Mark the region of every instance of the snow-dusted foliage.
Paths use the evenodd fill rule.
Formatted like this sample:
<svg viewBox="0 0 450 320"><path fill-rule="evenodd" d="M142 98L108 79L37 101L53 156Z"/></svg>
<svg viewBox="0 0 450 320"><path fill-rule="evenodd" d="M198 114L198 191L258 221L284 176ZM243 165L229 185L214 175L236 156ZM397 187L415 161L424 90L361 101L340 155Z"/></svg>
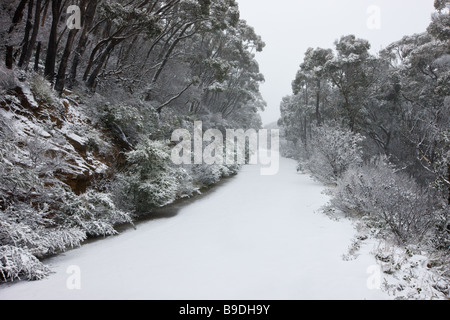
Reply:
<svg viewBox="0 0 450 320"><path fill-rule="evenodd" d="M23 83L13 91L9 90L2 96L0 113L0 244L3 250L2 281L10 281L19 279L41 279L46 273L46 269L37 259L62 252L78 246L89 236L110 235L116 233L112 226L117 224L131 222L129 215L117 209L108 194L92 190L84 193L82 181L90 176L101 175L108 167L93 154L99 154L100 148L95 149L88 145L89 139L101 140L102 134L88 125L81 113L68 103L64 104L53 92L48 82L39 76L33 75L30 88ZM107 142L101 141L103 152L108 152Z"/></svg>
<svg viewBox="0 0 450 320"><path fill-rule="evenodd" d="M128 163L126 172L122 174L123 184L121 188L121 192L123 196L134 208L137 212L146 212L156 207L160 207L172 203L176 198L179 185L175 175L176 169L172 167L170 157L170 151L168 147L168 143L163 141L154 141L145 138L136 146L135 150L131 151L126 154L127 163Z"/></svg>
<svg viewBox="0 0 450 320"><path fill-rule="evenodd" d="M348 170L339 181L332 203L333 206L349 214L360 215L371 218L374 224L378 224L381 229L388 230L390 234L394 235L397 242L402 243L421 242L432 231L436 221L439 208L428 191L417 184L414 180L403 173L399 172L384 160L377 160L373 163Z"/></svg>
<svg viewBox="0 0 450 320"><path fill-rule="evenodd" d="M192 165L187 165L185 166L181 166L176 169L174 173L177 180L179 182L177 194L177 198L181 199L185 198L189 198L193 196L201 193L200 191L201 187L198 183L196 179L194 179L192 172Z"/></svg>
<svg viewBox="0 0 450 320"><path fill-rule="evenodd" d="M101 120L106 127L110 128L115 138L122 143L129 147L138 143L141 135L151 131L153 136L158 136L158 118L156 112L152 106L143 104L141 101L131 103L115 104L107 104L101 108Z"/></svg>
<svg viewBox="0 0 450 320"><path fill-rule="evenodd" d="M195 181L203 187L208 187L215 184L221 180L222 178L227 177L234 175L238 172L240 167L237 165L227 165L221 164L223 165L194 165L192 169L192 174Z"/></svg>
<svg viewBox="0 0 450 320"><path fill-rule="evenodd" d="M30 89L38 103L45 104L49 106L56 107L60 106L54 93L49 82L45 80L42 76L36 74L32 76L30 83L31 87Z"/></svg>
<svg viewBox="0 0 450 320"><path fill-rule="evenodd" d="M56 225L54 219L46 218L49 214L48 208L38 211L29 206L20 203L14 206L11 206L6 210L0 214L1 219L0 226L0 240L3 245L12 245L27 251L37 257L44 257L48 255L57 253L80 245L86 238L86 234L78 228L71 228L67 226Z"/></svg>
<svg viewBox="0 0 450 320"><path fill-rule="evenodd" d="M84 232L89 236L108 236L118 234L114 227L120 224L133 223L130 214L118 209L112 198L112 194L99 192L90 190L80 196L70 194L61 209L64 214L61 218L61 223L68 226L78 228Z"/></svg>
<svg viewBox="0 0 450 320"><path fill-rule="evenodd" d="M0 225L0 246L9 248L8 268L12 271L3 275L3 281L33 278L22 274L34 269L39 273L41 269L34 259L24 257L43 258L79 245L88 237L116 235L116 225L132 223L131 213L139 214L171 203L178 199L192 196L238 170L237 166L221 166L199 169L192 166L175 167L170 159L168 140L175 129L187 128L195 121L205 121L207 127L222 130L233 128L258 129L262 123L257 112L265 107L258 85L264 80L253 52L263 50L264 42L247 23L239 18L238 4L233 0L209 1L150 1L125 3L119 0L78 2L83 18L81 29L69 30L64 22L69 2L39 1L8 1L2 4L0 34L5 43L0 48L2 59L0 67Z"/></svg>
<svg viewBox="0 0 450 320"><path fill-rule="evenodd" d="M49 268L44 265L35 257L28 252L20 248L13 246L8 245L4 246L0 246L0 282L19 280L40 280L44 278L48 275L50 271Z"/></svg>
<svg viewBox="0 0 450 320"><path fill-rule="evenodd" d="M361 164L363 154L361 144L364 140L362 136L347 129L335 126L325 124L322 126L312 128L313 137L310 142L309 149L310 157L307 161L306 165L307 169L313 173L318 178L325 183L336 182L350 166Z"/></svg>
<svg viewBox="0 0 450 320"><path fill-rule="evenodd" d="M324 183L338 184L332 206L355 216L361 216L387 238L425 250L438 250L448 255L450 232L450 190L449 131L450 123L449 74L449 18L446 1L436 0L435 5L436 11L426 32L407 36L389 45L377 55L371 54L369 42L354 35L344 36L337 40L332 49L314 48L308 49L295 79L292 84L293 95L284 98L281 104L281 117L279 124L290 148L296 148L296 158L300 158L300 169L307 169ZM370 164L368 160L382 156L388 158L393 165L378 161ZM329 122L338 124L334 132L326 126Z"/></svg>
<svg viewBox="0 0 450 320"><path fill-rule="evenodd" d="M168 142L151 140L147 138L142 138L140 142L134 149L126 154L127 165L125 171L119 175L116 185L116 197L122 205L124 207L139 214L148 212L152 209L167 205L179 198L191 197L205 187L210 187L218 182L223 178L236 174L240 167L236 165L193 165L175 166L170 157L171 152L168 146Z"/></svg>

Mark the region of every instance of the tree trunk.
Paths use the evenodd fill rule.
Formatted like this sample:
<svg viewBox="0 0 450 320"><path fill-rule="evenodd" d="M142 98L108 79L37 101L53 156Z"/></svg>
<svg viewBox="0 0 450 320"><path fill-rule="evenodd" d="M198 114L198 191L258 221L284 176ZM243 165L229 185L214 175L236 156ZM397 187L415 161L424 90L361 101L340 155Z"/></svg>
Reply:
<svg viewBox="0 0 450 320"><path fill-rule="evenodd" d="M307 125L307 116L304 116L304 129L303 127L304 143L306 149L308 144Z"/></svg>
<svg viewBox="0 0 450 320"><path fill-rule="evenodd" d="M15 28L21 21L23 17L23 12L28 1L29 0L21 0L16 9L13 16L12 23L8 31L8 35L9 35L13 32ZM5 66L9 69L13 69L14 59L13 55L14 47L7 43L5 45L6 49L5 56Z"/></svg>
<svg viewBox="0 0 450 320"><path fill-rule="evenodd" d="M66 44L64 52L62 57L61 60L58 72L55 85L55 89L58 93L62 93L64 89L66 76L66 72L69 59L74 41L77 33L78 33L78 29L72 29L69 33Z"/></svg>
<svg viewBox="0 0 450 320"><path fill-rule="evenodd" d="M178 44L182 39L184 34L188 29L191 25L192 24L187 24L183 29L178 37L174 41L167 51L160 66L154 76L151 83L153 84L156 83L164 68L168 62L173 51Z"/></svg>
<svg viewBox="0 0 450 320"><path fill-rule="evenodd" d="M320 126L321 126L322 122L322 119L320 111L320 106L321 88L321 81L319 78L317 81L318 89L317 88L316 104L316 115L317 125Z"/></svg>
<svg viewBox="0 0 450 320"><path fill-rule="evenodd" d="M103 53L97 56L96 56L99 51L104 47L107 45L110 46L112 42L117 41L117 37L124 31L124 28L121 28L118 30L112 35L99 42L93 49L90 55L83 77L83 81L87 81L88 77L91 72L91 70L95 63L99 63L98 62Z"/></svg>
<svg viewBox="0 0 450 320"><path fill-rule="evenodd" d="M42 45L40 41L37 44L36 52L35 57L34 71L36 72L40 71L39 70L40 55L41 47Z"/></svg>
<svg viewBox="0 0 450 320"><path fill-rule="evenodd" d="M93 23L95 15L98 2L97 0L88 1L86 9L84 14L85 18L83 23L82 30L78 43L73 56L72 63L70 71L69 80L69 88L75 84L77 75L78 66L80 62L81 56L85 53L88 38L89 30Z"/></svg>
<svg viewBox="0 0 450 320"><path fill-rule="evenodd" d="M348 113L349 126L351 131L351 132L355 132L355 124L356 120L354 115L351 109L350 102L348 97L345 93L344 95L345 103L345 108Z"/></svg>
<svg viewBox="0 0 450 320"><path fill-rule="evenodd" d="M159 113L157 114L161 114L162 110L180 97L193 85L193 82L191 82L182 90L178 94L171 98L166 102L159 106L156 110Z"/></svg>
<svg viewBox="0 0 450 320"><path fill-rule="evenodd" d="M447 163L447 178L450 183L450 163ZM450 185L448 185L448 204L450 207Z"/></svg>
<svg viewBox="0 0 450 320"><path fill-rule="evenodd" d="M62 0L52 0L52 15L53 15L51 28L48 45L45 66L44 76L49 80L53 80L55 72L56 59L57 51L58 26L60 15L60 9Z"/></svg>
<svg viewBox="0 0 450 320"><path fill-rule="evenodd" d="M23 12L28 1L29 0L21 0L21 1L18 6L13 17L12 24L8 32L8 33L12 33L12 32L17 24L21 21L23 16Z"/></svg>
<svg viewBox="0 0 450 320"><path fill-rule="evenodd" d="M13 60L14 62L13 53L13 46L6 46L6 53L5 62L6 68L11 69L13 68Z"/></svg>
<svg viewBox="0 0 450 320"><path fill-rule="evenodd" d="M93 87L94 89L95 82L107 58L112 51L115 47L120 41L114 40L113 40L104 51L99 58L97 64L96 68L93 70L86 83L87 87L92 89Z"/></svg>
<svg viewBox="0 0 450 320"><path fill-rule="evenodd" d="M25 29L23 42L21 55L20 56L18 65L20 68L23 67L28 50L28 49L30 42L30 33L33 27L33 22L32 24L33 16L33 12L34 0L29 0L28 5L28 11L26 24Z"/></svg>
<svg viewBox="0 0 450 320"><path fill-rule="evenodd" d="M30 61L32 55L33 49L35 46L37 40L38 32L39 34L41 12L42 0L36 0L36 3L35 16L32 34L24 60L24 68L28 70L28 65Z"/></svg>
<svg viewBox="0 0 450 320"><path fill-rule="evenodd" d="M42 17L41 22L41 27L44 27L48 11L49 4L50 0L46 0L44 4Z"/></svg>

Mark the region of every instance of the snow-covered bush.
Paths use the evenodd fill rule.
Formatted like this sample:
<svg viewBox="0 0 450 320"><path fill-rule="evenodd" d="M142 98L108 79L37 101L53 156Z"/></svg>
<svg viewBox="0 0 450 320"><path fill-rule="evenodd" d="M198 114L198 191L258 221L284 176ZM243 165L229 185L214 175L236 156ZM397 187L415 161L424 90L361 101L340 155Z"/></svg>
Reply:
<svg viewBox="0 0 450 320"><path fill-rule="evenodd" d="M222 171L222 166L218 165L207 165L203 164L201 165L195 165L192 170L192 172L194 179L199 185L207 187L215 184L219 182L222 177L223 172Z"/></svg>
<svg viewBox="0 0 450 320"><path fill-rule="evenodd" d="M0 282L7 281L22 280L38 280L44 278L50 270L37 259L50 255L66 251L68 249L80 246L82 241L86 240L86 233L77 228L70 228L56 225L54 220L48 217L51 213L47 205L42 203L42 208L35 209L30 205L23 202L17 202L9 205L5 210L0 210Z"/></svg>
<svg viewBox="0 0 450 320"><path fill-rule="evenodd" d="M86 238L85 232L75 227L61 226L57 226L54 219L47 218L50 214L49 208L45 206L40 209L35 209L29 205L19 202L10 206L4 211L0 211L0 245L11 245L26 250L31 254L37 257L43 257L60 252L79 246Z"/></svg>
<svg viewBox="0 0 450 320"><path fill-rule="evenodd" d="M435 228L435 234L432 240L433 245L436 249L445 251L450 252L450 204L445 204L441 210L437 211L437 222Z"/></svg>
<svg viewBox="0 0 450 320"><path fill-rule="evenodd" d="M392 234L397 241L401 243L420 242L431 230L436 223L436 214L437 208L433 198L428 191L417 184L413 179L397 171L383 159L379 159L370 164L353 168L347 171L339 182L332 202L333 206L347 213L366 216L379 225L378 226Z"/></svg>
<svg viewBox="0 0 450 320"><path fill-rule="evenodd" d="M59 186L50 169L48 171L51 160L45 161L44 152L33 152L38 150L38 142L33 143L28 139L20 139L10 134L9 137L7 131L3 136L0 130L0 208L6 209L12 203L19 201L28 203L41 197L48 198L48 192L45 191L45 184ZM19 145L23 146L20 149Z"/></svg>
<svg viewBox="0 0 450 320"><path fill-rule="evenodd" d="M18 280L41 280L50 273L49 268L43 264L35 257L26 250L9 245L4 246L0 246L0 282L4 282Z"/></svg>
<svg viewBox="0 0 450 320"><path fill-rule="evenodd" d="M79 228L88 235L93 237L115 235L118 233L113 227L119 224L124 224L128 223L132 224L132 220L129 213L119 210L113 200L112 194L98 192L94 190L89 190L84 194L78 196L74 194L70 194L66 202L62 207L63 216L61 216L62 224L71 227Z"/></svg>
<svg viewBox="0 0 450 320"><path fill-rule="evenodd" d="M362 163L362 156L363 154L361 144L363 141L363 137L346 129L325 124L320 127L316 127L312 129L312 139L309 146L310 157L306 164L306 168L317 178L323 182L328 183L335 183L350 166L354 165L358 165Z"/></svg>
<svg viewBox="0 0 450 320"><path fill-rule="evenodd" d="M158 117L156 112L152 106L148 104L144 104L140 102L127 104L106 104L101 110L101 119L104 125L112 130L112 132L117 139L131 145L136 145L140 139L140 135L151 133L156 136L158 129Z"/></svg>
<svg viewBox="0 0 450 320"><path fill-rule="evenodd" d="M235 164L231 165L224 165L222 168L223 177L229 177L238 174L241 168L241 165Z"/></svg>
<svg viewBox="0 0 450 320"><path fill-rule="evenodd" d="M204 164L200 165L194 165L192 168L192 175L195 182L201 187L209 187L219 182L222 178L231 176L237 174L240 168L240 165L209 165Z"/></svg>
<svg viewBox="0 0 450 320"><path fill-rule="evenodd" d="M178 192L176 197L180 199L189 198L195 195L200 193L200 188L194 180L192 173L191 167L193 167L189 165L181 166L176 168L175 172L175 176L179 184Z"/></svg>
<svg viewBox="0 0 450 320"><path fill-rule="evenodd" d="M383 277L382 290L397 300L443 300L448 299L450 285L448 275L448 257L438 257L433 254L429 254L412 245L405 247L394 246L387 242L382 241L374 248L373 253L381 270L384 274Z"/></svg>
<svg viewBox="0 0 450 320"><path fill-rule="evenodd" d="M31 86L31 90L34 95L36 100L41 103L50 106L54 107L58 107L59 105L57 98L56 99L55 94L47 80L41 76L36 74L32 77L30 85Z"/></svg>
<svg viewBox="0 0 450 320"><path fill-rule="evenodd" d="M172 165L168 143L164 141L153 141L147 138L143 138L133 151L126 153L127 165L127 169L121 176L122 184L119 188L119 196L123 202L129 203L136 212L147 212L156 207L161 207L171 203L176 200L177 193L179 189L179 182L176 177L176 170Z"/></svg>

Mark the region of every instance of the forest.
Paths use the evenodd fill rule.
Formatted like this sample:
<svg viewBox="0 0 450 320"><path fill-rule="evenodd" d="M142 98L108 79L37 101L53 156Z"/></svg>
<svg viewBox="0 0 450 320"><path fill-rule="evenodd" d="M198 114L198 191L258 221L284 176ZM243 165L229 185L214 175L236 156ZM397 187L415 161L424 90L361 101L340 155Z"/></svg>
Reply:
<svg viewBox="0 0 450 320"><path fill-rule="evenodd" d="M448 253L450 242L450 82L450 18L446 1L436 0L431 24L423 33L406 36L388 46L376 54L371 53L370 42L352 35L343 36L336 41L333 48L309 48L292 85L293 94L284 98L281 104L282 116L278 123L288 143L285 149L286 155L299 160L299 171L309 172L318 180L333 187L332 201L328 210L339 211L363 221L379 238L390 239L397 244L439 252L443 258L444 272L448 275Z"/></svg>
<svg viewBox="0 0 450 320"><path fill-rule="evenodd" d="M260 114L268 107L260 91L265 80L257 59L266 46L261 35L241 17L238 0L2 0L0 7L0 291L6 297L26 294L20 285L51 277L50 258L71 256L72 265L84 262L83 270L91 270L83 294L121 296L180 297L182 292L197 298L215 290L215 296L258 297L339 296L380 297L384 290L373 291L365 282L367 264L380 264L384 276L400 277L390 288L394 298L448 298L450 271L450 15L447 0L437 0L428 28L419 34L408 35L375 53L369 41L352 34L340 36L331 48L310 48L299 59L300 67L292 83L292 93L281 100L279 122L265 127L280 130L282 157L278 162L278 130L267 145L278 174L264 175L257 165L249 166L220 159L222 155L252 162L256 145L249 136L264 129ZM154 212L184 202L196 205L184 208L187 214L169 215L144 228L149 233L122 234L153 218ZM59 287L59 280L67 276L61 266L57 278L26 293L32 295L40 289L48 294L74 293ZM93 239L116 240L114 248L91 248L91 255L76 256L76 249ZM119 292L106 275L125 275L122 285L135 284L134 292ZM218 141L234 131L238 142L249 138L247 150L228 148L228 141ZM214 149L213 161L202 161L193 154L202 148ZM394 253L382 248L367 249L373 239L383 241ZM96 276L92 255L99 257L102 276ZM357 234L347 253L342 254L354 230ZM223 186L227 185L211 196L202 196ZM109 284L103 290L96 280ZM394 256L397 249L403 252L400 258ZM341 290L344 281L349 287Z"/></svg>
<svg viewBox="0 0 450 320"><path fill-rule="evenodd" d="M116 226L129 223L179 199L191 197L226 177L237 173L239 165L174 165L170 159L171 134L176 129L193 130L194 121L202 121L204 130L210 129L260 128L262 124L258 112L266 107L258 87L264 80L254 56L266 46L261 38L240 16L238 5L234 0L6 0L1 2L1 37L0 103L0 282L43 279L50 271L40 260L82 244L87 238L117 235Z"/></svg>

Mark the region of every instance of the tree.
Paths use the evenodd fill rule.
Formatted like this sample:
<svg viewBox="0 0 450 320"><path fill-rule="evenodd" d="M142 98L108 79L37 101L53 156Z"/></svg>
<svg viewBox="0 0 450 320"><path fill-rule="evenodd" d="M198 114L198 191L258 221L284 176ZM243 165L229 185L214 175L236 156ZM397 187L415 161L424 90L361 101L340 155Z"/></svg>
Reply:
<svg viewBox="0 0 450 320"><path fill-rule="evenodd" d="M170 157L170 153L165 143L160 141L152 141L148 139L144 139L137 145L136 149L126 154L127 160L129 165L127 171L123 176L124 183L122 193L127 195L127 197L131 197L131 203L136 211L140 213L144 213L154 208L161 207L174 201L179 187L178 182L174 173L175 169L171 167Z"/></svg>
<svg viewBox="0 0 450 320"><path fill-rule="evenodd" d="M34 19L33 27L31 37L27 46L27 49L24 54L23 63L23 67L28 70L28 65L30 61L33 51L34 47L35 47L40 28L40 23L42 4L42 0L36 0Z"/></svg>
<svg viewBox="0 0 450 320"><path fill-rule="evenodd" d="M23 13L27 4L29 0L21 0L15 8L14 13L11 20L12 22L7 32L7 37L10 38L13 34L18 25L21 23L23 17ZM14 58L14 47L10 42L12 41L9 39L5 45L6 46L5 63L5 64L8 69L12 69L13 68Z"/></svg>
<svg viewBox="0 0 450 320"><path fill-rule="evenodd" d="M58 38L58 27L60 19L61 13L62 0L51 0L52 21L50 33L48 42L46 59L45 64L45 68L44 75L48 80L53 80L55 73L55 67L56 63L58 46L57 42Z"/></svg>
<svg viewBox="0 0 450 320"><path fill-rule="evenodd" d="M26 25L24 34L24 38L22 42L23 43L22 48L22 52L19 60L18 67L22 67L25 61L26 56L28 51L28 47L30 43L30 38L29 40L31 29L32 31L33 25L32 21L33 19L33 12L34 0L29 0L28 3L28 11Z"/></svg>
<svg viewBox="0 0 450 320"><path fill-rule="evenodd" d="M366 40L358 39L352 35L343 37L335 43L335 53L321 49L309 49L293 84L293 95L282 99L280 124L283 128L287 139L296 143L300 140L305 143L298 146L297 152L303 155L302 161L313 174L325 182L338 182L338 192L335 207L349 211L360 209L366 214L376 213L400 242L411 242L415 236L421 238L434 227L438 248L445 247L449 239L450 169L449 161L450 153L450 101L449 97L450 43L450 22L446 1L435 0L436 11L426 32L405 37L387 46L376 58L369 53L370 45ZM314 104L311 97L326 88L332 108L316 97L314 114ZM374 166L360 166L381 155L390 161L389 167L379 163ZM315 128L311 122L314 117L323 126ZM351 156L341 158L339 151Z"/></svg>
<svg viewBox="0 0 450 320"><path fill-rule="evenodd" d="M85 17L83 21L81 33L75 51L73 55L69 78L69 86L71 87L75 84L79 65L82 57L85 52L91 28L95 20L95 16L99 1L97 0L93 0L89 1L84 1L85 5L80 8L86 10L82 11L83 16Z"/></svg>
<svg viewBox="0 0 450 320"><path fill-rule="evenodd" d="M332 56L333 54L331 49L327 49L317 48L318 49L309 48L305 54L304 62L300 65L300 70L297 75L296 79L293 83L293 90L294 94L298 94L303 88L307 90L308 88L315 93L316 102L315 109L315 115L317 123L320 127L322 123L321 105L322 101L322 88L327 80L325 70L325 65Z"/></svg>
<svg viewBox="0 0 450 320"><path fill-rule="evenodd" d="M374 59L369 53L370 45L367 40L359 39L352 35L342 37L335 44L337 55L334 57L329 55L325 67L325 71L332 84L338 88L342 98L340 105L342 108L343 117L346 121L351 131L357 131L359 123L364 112L364 92L372 85L375 66Z"/></svg>

